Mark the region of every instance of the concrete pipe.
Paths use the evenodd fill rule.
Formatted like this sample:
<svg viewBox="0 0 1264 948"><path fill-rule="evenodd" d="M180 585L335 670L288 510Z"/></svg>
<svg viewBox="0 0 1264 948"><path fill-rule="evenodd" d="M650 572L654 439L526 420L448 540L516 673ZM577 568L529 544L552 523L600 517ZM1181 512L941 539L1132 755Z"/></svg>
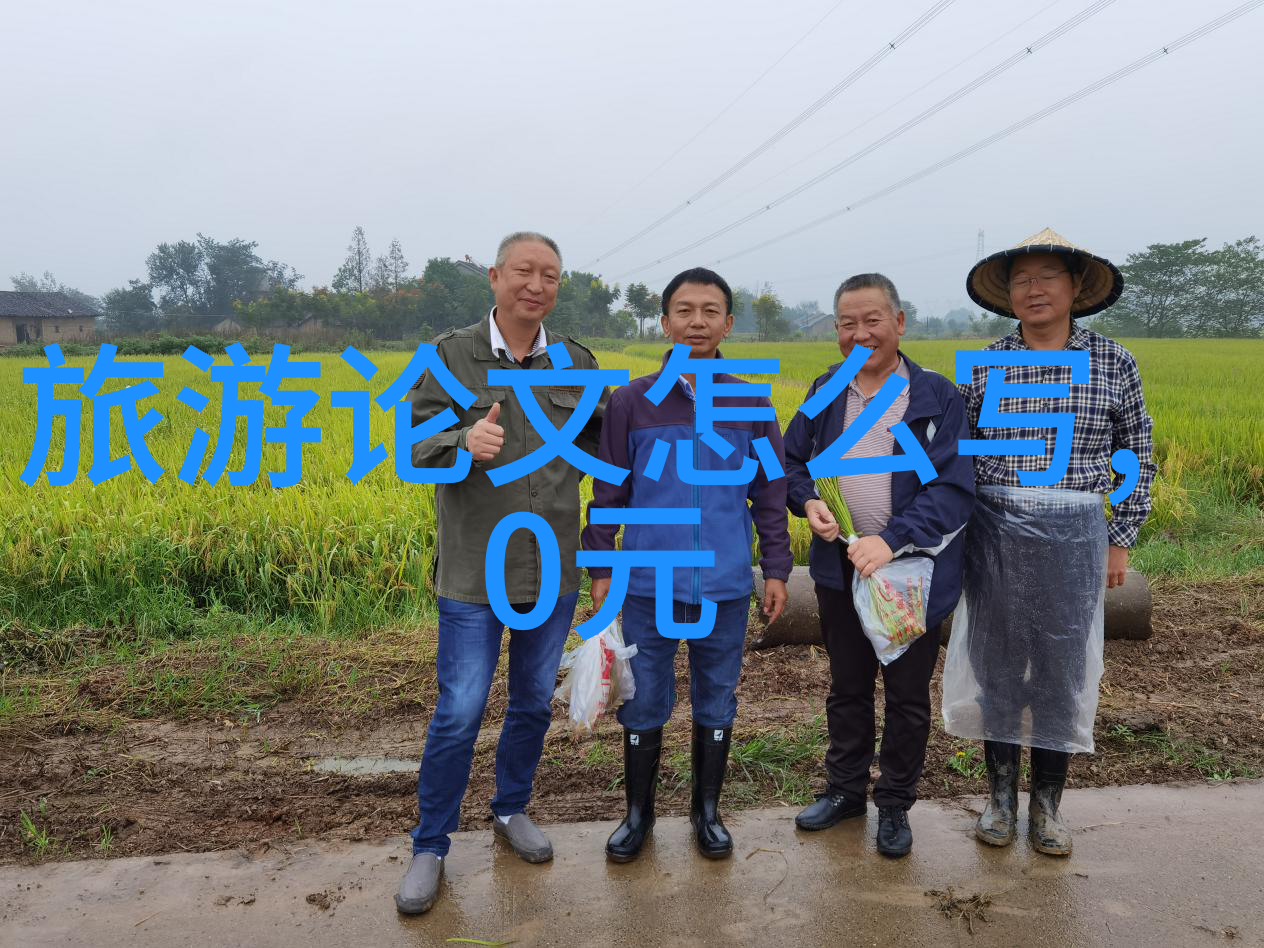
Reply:
<svg viewBox="0 0 1264 948"><path fill-rule="evenodd" d="M793 644L809 644L822 645L816 596L807 566L795 566L788 582L789 602L784 613L774 625L768 626L760 614L751 627L758 627L759 634L750 641L750 648L757 649ZM1123 585L1106 591L1104 609L1106 639L1144 640L1152 635L1152 598L1148 580L1138 571L1129 569ZM945 645L950 637L951 614L940 627L941 640ZM763 590L762 575L755 569L756 596L762 600ZM759 614L756 608L751 615Z"/></svg>

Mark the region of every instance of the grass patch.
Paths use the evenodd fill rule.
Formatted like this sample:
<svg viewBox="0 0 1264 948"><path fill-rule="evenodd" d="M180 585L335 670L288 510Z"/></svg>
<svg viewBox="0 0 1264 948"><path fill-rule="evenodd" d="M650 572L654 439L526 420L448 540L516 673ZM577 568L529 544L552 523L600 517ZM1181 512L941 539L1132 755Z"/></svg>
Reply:
<svg viewBox="0 0 1264 948"><path fill-rule="evenodd" d="M47 800L40 799L36 813L29 813L25 810L19 811L19 836L28 852L38 860L53 854L58 841L52 837L48 828L41 823L47 823Z"/></svg>
<svg viewBox="0 0 1264 948"><path fill-rule="evenodd" d="M1220 751L1178 737L1169 729L1136 733L1126 725L1116 724L1108 728L1106 735L1107 742L1123 746L1131 752L1154 755L1171 765L1192 771L1205 780L1215 782L1241 778L1256 779L1262 775L1256 768Z"/></svg>
<svg viewBox="0 0 1264 948"><path fill-rule="evenodd" d="M771 797L788 804L804 805L813 801L812 782L819 773L820 764L827 742L823 715L817 715L813 720L788 728L772 729L731 745L724 794L735 806L749 806ZM664 754L661 770L663 785L667 792L685 791L691 784L691 761L689 751L677 751Z"/></svg>

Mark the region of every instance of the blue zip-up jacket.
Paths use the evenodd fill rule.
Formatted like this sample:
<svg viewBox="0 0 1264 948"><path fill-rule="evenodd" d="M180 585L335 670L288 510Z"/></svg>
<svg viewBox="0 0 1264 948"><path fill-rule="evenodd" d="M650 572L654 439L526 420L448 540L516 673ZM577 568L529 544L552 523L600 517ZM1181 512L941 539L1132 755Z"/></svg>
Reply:
<svg viewBox="0 0 1264 948"><path fill-rule="evenodd" d="M714 568L673 568L673 600L696 605L703 597L718 602L749 596L753 587L751 564L753 528L757 530L764 578L787 580L793 564L786 513L786 477L769 481L761 464L751 483L730 485L696 485L685 483L676 472L677 441L691 445L693 470L735 470L746 457L756 458L753 441L766 436L780 461L784 457L781 431L775 419L755 421L717 420L714 432L736 449L723 459L700 440L695 430L696 406L677 381L657 407L644 396L662 371L638 378L613 392L604 414L599 453L601 459L632 471L621 486L595 480L591 508L700 508L701 525L625 525L622 544L624 550L672 551L714 551ZM591 518L580 539L584 551L613 551L618 525L592 525ZM631 570L628 594L649 598L655 597L655 569L637 566ZM656 482L643 473L657 439L669 443L671 454ZM721 396L720 406L772 406L767 397ZM610 578L611 567L587 567L591 578ZM744 380L725 374L716 374L716 383L740 383Z"/></svg>
<svg viewBox="0 0 1264 948"><path fill-rule="evenodd" d="M923 486L913 470L891 473L892 516L880 535L896 555L917 551L933 554L935 562L927 611L927 629L936 627L955 606L960 595L963 560L963 528L972 513L975 494L972 457L958 454L958 440L971 437L964 403L955 385L942 375L924 370L901 353L909 374L909 402L903 419L930 459L938 475ZM788 507L796 516L805 517L804 503L819 496L806 464L841 435L849 393L847 389L812 420L799 411L792 420L785 434ZM832 588L845 589L839 552L842 545L813 536L809 553L810 574L815 582ZM815 394L840 367L840 363L833 365L811 384L803 401ZM895 441L892 454L904 454L903 448Z"/></svg>

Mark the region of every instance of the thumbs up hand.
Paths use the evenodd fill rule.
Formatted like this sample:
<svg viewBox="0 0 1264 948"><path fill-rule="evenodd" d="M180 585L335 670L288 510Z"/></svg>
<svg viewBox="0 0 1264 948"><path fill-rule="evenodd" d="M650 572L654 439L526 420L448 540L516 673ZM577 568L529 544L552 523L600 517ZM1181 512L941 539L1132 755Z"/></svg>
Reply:
<svg viewBox="0 0 1264 948"><path fill-rule="evenodd" d="M466 446L475 461L487 461L497 456L504 445L504 428L498 424L502 404L498 402L493 404L487 415L475 423L469 431L466 440Z"/></svg>

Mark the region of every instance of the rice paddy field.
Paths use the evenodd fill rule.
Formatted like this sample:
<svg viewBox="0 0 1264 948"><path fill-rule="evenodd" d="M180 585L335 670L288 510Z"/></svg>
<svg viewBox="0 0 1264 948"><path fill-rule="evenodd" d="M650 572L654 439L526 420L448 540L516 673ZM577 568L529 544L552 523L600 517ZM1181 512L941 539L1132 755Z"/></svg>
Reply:
<svg viewBox="0 0 1264 948"><path fill-rule="evenodd" d="M152 485L136 469L94 485L86 474L92 465L91 404L84 399L79 476L69 486L27 485L18 478L30 456L37 412L34 386L21 384L22 360L0 359L0 499L4 539L0 546L0 628L6 629L3 652L74 648L75 630L117 630L136 638L185 636L242 625L350 635L374 628L431 622L434 608L428 577L434 539L432 487L400 482L389 460L355 485L345 476L352 458L351 410L331 407L329 392L367 386L336 354L307 354L294 359L319 359L323 373L309 386L321 396L306 422L322 430L322 442L305 448L300 484L274 489L265 472L285 469L282 445L265 444L261 477L251 486L182 482L176 476L198 424L216 436L219 398L200 415L175 399L184 385L215 396L207 376L179 358L166 358L158 394L144 401L164 416L145 440L165 474ZM1132 562L1153 577L1236 577L1264 569L1264 340L1129 340L1142 368L1148 406L1155 420L1158 478L1154 492L1154 512ZM738 343L725 348L726 357L776 357L781 371L772 381L773 402L784 427L798 407L809 382L840 356L832 343ZM950 375L956 349L982 346L974 341L909 341L904 348L921 365ZM661 345L647 342L599 355L604 368L627 369L633 377L657 368ZM408 361L404 353L378 353L379 380L396 378ZM372 407L371 442L389 438L389 418ZM229 470L240 467L245 448L245 424L239 421ZM804 562L809 534L800 520L793 523L796 558ZM128 453L117 410L112 424L112 456ZM48 467L59 467L64 430L58 421ZM263 424L281 425L284 408L267 405ZM58 397L78 397L68 385L58 387ZM267 353L255 353L255 364L266 363Z"/></svg>

